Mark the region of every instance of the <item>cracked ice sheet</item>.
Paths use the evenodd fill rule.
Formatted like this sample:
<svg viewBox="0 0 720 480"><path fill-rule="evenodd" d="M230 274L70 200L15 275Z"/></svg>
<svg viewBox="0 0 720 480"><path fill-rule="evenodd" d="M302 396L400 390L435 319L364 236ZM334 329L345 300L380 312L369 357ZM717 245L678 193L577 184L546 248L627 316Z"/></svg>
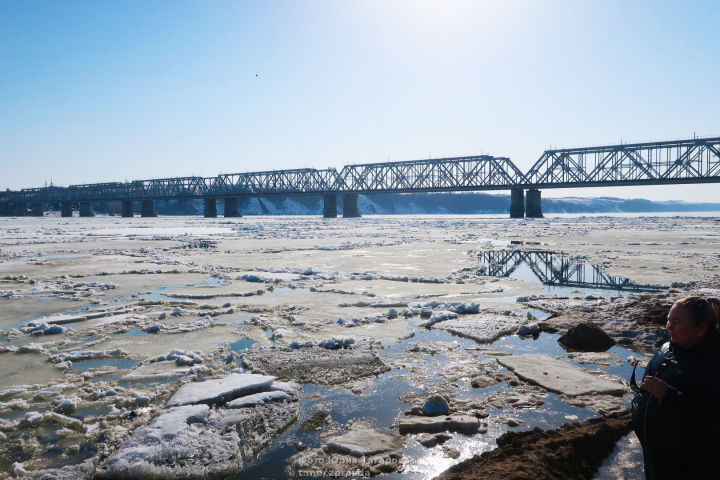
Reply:
<svg viewBox="0 0 720 480"><path fill-rule="evenodd" d="M321 290L334 289L349 291L374 293L377 302L383 298L413 302L423 303L435 300L446 302L462 301L471 302L475 300L490 301L494 298L510 296L519 288L516 281L508 279L490 279L486 282L459 284L455 282L445 283L427 283L384 280L378 278L370 280L352 280L335 283L325 282ZM347 302L352 303L355 296L347 295ZM523 286L521 291L526 292L528 288ZM542 291L539 285L536 289L538 293Z"/></svg>
<svg viewBox="0 0 720 480"><path fill-rule="evenodd" d="M316 249L267 253L258 253L249 258L219 254L207 254L198 258L198 262L219 266L224 265L233 265L240 268L251 270L259 265L272 269L281 269L290 265L301 268L310 268L346 272L361 272L367 270L369 265L379 273L387 274L435 277L443 278L460 268L473 266L475 262L465 252L468 246L460 245L445 245L439 251L436 243L414 243L394 246L369 245L366 247L335 251ZM378 244L381 236L369 240ZM242 242L238 242L238 247L247 248ZM316 240L314 244L319 245L326 243ZM352 226L347 233L352 236ZM287 249L287 241L282 245Z"/></svg>
<svg viewBox="0 0 720 480"><path fill-rule="evenodd" d="M190 332L167 335L163 334L157 334L121 336L114 336L103 341L94 348L110 350L118 348L124 349L132 356L146 356L151 357L165 354L170 350L174 349L209 352L215 350L217 346L226 343L232 343L244 337L233 325L221 324L216 326Z"/></svg>
<svg viewBox="0 0 720 480"><path fill-rule="evenodd" d="M63 376L62 371L56 368L47 361L47 356L40 354L28 354L2 353L0 356L0 390L4 390L16 385L29 384L46 384L53 380Z"/></svg>
<svg viewBox="0 0 720 480"><path fill-rule="evenodd" d="M480 314L463 315L457 318L441 321L432 325L432 328L445 330L451 333L472 339L479 343L490 343L499 338L513 333L522 325L528 323L528 319L522 315L507 315L491 313L482 313Z"/></svg>
<svg viewBox="0 0 720 480"><path fill-rule="evenodd" d="M117 285L117 288L111 291L107 296L117 296L157 290L157 289L171 285L192 285L203 283L207 275L202 273L179 273L125 274L115 273L110 275L92 275L83 279L85 281L111 282ZM188 268L182 265L160 265L149 263L134 264L128 268L120 269L129 271L147 269L151 271L159 270L163 271L177 269L183 272Z"/></svg>
<svg viewBox="0 0 720 480"><path fill-rule="evenodd" d="M269 285L259 282L248 282L240 280L236 280L224 285L217 286L185 287L180 287L171 291L172 299L181 299L178 298L186 295L192 300L194 296L203 296L210 295L216 297L231 297L237 294L254 293L258 290L265 290ZM206 300L213 300L213 298L203 298L197 300L207 304ZM237 301L244 301L242 297L237 297Z"/></svg>
<svg viewBox="0 0 720 480"><path fill-rule="evenodd" d="M31 262L10 262L3 265L3 271L8 274L17 275L22 274L32 276L41 271L51 270L56 272L60 275L90 275L101 272L117 273L127 270L146 268L155 270L160 266L151 262L146 258L133 257L124 255L106 254L98 254L85 257L66 258L49 260L44 264L35 264ZM105 277L101 277L98 281L103 282L110 281ZM144 260L137 264L136 260ZM87 281L83 279L78 281Z"/></svg>

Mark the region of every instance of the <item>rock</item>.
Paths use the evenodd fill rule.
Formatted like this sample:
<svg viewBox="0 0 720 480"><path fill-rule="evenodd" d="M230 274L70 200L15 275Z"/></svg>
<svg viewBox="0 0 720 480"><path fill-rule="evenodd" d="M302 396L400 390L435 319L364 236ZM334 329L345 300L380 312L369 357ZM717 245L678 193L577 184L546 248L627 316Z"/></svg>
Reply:
<svg viewBox="0 0 720 480"><path fill-rule="evenodd" d="M364 457L373 455L402 448L404 443L402 437L379 430L371 428L364 428L362 429L352 430L345 434L334 438L328 441L325 448L328 452L336 452L350 455L354 457Z"/></svg>
<svg viewBox="0 0 720 480"><path fill-rule="evenodd" d="M275 379L273 376L249 374L239 374L235 373L222 378L184 384L167 402L167 407L195 404L222 404L242 396L268 390Z"/></svg>
<svg viewBox="0 0 720 480"><path fill-rule="evenodd" d="M400 434L417 433L423 432L432 433L447 431L455 431L463 433L475 433L481 430L482 424L476 417L468 415L455 414L453 415L434 417L422 417L418 416L406 417L399 422L399 430Z"/></svg>
<svg viewBox="0 0 720 480"><path fill-rule="evenodd" d="M617 395L621 395L628 390L624 385L592 375L585 370L563 361L541 354L524 354L497 358L498 362L515 373L518 377L539 385L549 391L572 396L595 393Z"/></svg>
<svg viewBox="0 0 720 480"><path fill-rule="evenodd" d="M422 411L424 415L428 416L447 415L449 412L449 407L448 402L446 398L440 395L432 395L424 402Z"/></svg>
<svg viewBox="0 0 720 480"><path fill-rule="evenodd" d="M615 341L604 331L598 325L588 322L577 324L569 330L558 339L558 342L566 348L573 350L588 352L603 352L615 345Z"/></svg>

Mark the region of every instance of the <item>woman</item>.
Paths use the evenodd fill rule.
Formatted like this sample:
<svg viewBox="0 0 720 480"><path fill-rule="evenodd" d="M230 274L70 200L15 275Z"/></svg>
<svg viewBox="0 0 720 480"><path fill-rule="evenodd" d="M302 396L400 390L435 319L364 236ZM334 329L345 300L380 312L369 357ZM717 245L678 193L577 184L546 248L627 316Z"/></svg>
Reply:
<svg viewBox="0 0 720 480"><path fill-rule="evenodd" d="M648 364L641 386L632 403L633 428L643 448L646 478L650 480L669 479L720 479L720 386L720 337L717 326L720 316L720 301L716 299L707 300L700 297L688 297L676 301L670 309L666 326L670 336L670 342L665 343Z"/></svg>

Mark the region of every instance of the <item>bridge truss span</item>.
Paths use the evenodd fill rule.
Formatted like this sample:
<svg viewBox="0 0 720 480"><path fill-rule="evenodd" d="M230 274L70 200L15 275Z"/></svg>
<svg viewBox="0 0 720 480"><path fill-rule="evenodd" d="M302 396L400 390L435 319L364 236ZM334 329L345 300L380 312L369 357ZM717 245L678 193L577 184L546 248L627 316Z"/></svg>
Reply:
<svg viewBox="0 0 720 480"><path fill-rule="evenodd" d="M720 182L720 137L661 142L655 142L553 150L546 150L525 176L525 188L553 188L572 187L676 184L689 183L709 183Z"/></svg>
<svg viewBox="0 0 720 480"><path fill-rule="evenodd" d="M284 170L231 174L223 174L206 179L207 183L207 190L205 195L219 196L240 195L270 195L324 193L341 189L338 183L338 175L335 169L320 170L307 168L305 169Z"/></svg>
<svg viewBox="0 0 720 480"><path fill-rule="evenodd" d="M411 161L348 165L340 171L337 185L343 190L355 193L398 193L448 191L508 189L524 180L523 174L507 157L479 156L456 157Z"/></svg>
<svg viewBox="0 0 720 480"><path fill-rule="evenodd" d="M84 204L85 213L90 212L90 202L123 201L123 212L132 216L132 201L145 201L145 212L150 215L153 200L184 199L205 199L207 216L215 216L217 198L224 199L232 216L240 216L237 207L238 197L286 195L323 195L325 204L324 215L335 216L337 209L337 195L343 196L343 211L358 217L357 194L511 190L510 214L512 218L542 217L540 189L552 188L679 184L720 183L720 137L546 150L525 175L509 158L486 155L453 157L408 161L346 165L339 172L332 168L321 170L309 168L226 174L209 177L192 176L76 185L65 187L50 186L0 192L0 215L24 215L28 207L41 216L44 203L59 204L69 216L74 204Z"/></svg>

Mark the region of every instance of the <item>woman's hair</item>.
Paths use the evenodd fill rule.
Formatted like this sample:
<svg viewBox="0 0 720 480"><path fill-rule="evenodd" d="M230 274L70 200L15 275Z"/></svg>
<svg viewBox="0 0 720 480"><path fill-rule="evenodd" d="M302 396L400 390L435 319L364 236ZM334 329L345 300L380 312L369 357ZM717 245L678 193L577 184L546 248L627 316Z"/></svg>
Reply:
<svg viewBox="0 0 720 480"><path fill-rule="evenodd" d="M720 321L720 299L716 298L710 298L706 299L698 296L692 296L678 299L672 306L681 306L687 309L694 324L699 325L706 323L709 327L709 331L715 331Z"/></svg>

